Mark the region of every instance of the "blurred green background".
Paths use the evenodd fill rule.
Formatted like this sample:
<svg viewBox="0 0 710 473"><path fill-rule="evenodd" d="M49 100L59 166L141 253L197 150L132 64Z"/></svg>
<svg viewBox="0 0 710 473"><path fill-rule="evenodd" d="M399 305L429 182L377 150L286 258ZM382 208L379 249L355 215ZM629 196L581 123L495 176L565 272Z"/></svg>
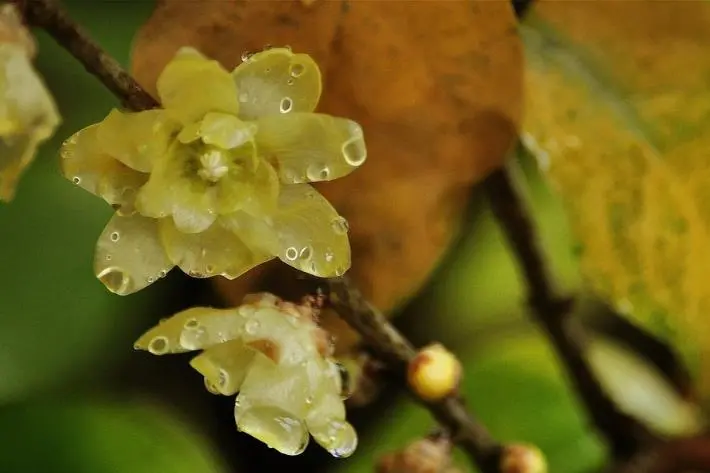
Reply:
<svg viewBox="0 0 710 473"><path fill-rule="evenodd" d="M435 427L428 414L400 394L387 391L375 405L349 412L361 435L360 449L348 460L334 460L313 444L300 458L283 457L236 431L232 416L232 399L211 396L203 387L200 376L191 371L183 356L157 358L133 352L132 343L141 332L168 314L212 297L205 281L191 281L175 272L139 294L124 298L108 293L91 273L94 244L112 210L59 175L57 150L62 140L80 128L102 119L117 101L74 60L40 32L38 67L56 98L64 123L23 179L14 203L0 206L0 288L0 473L45 472L258 472L287 467L308 471L369 472L377 455L401 447ZM587 428L584 416L556 360L538 331L526 321L523 291L519 276L483 198L472 194L469 219L462 237L424 291L405 308L397 323L417 344L440 340L461 356L465 366L464 393L473 409L499 440L533 442L546 453L552 472L575 473L597 471L604 460L604 448ZM523 156L519 166L555 272L567 290L580 289L574 250L559 204L544 186L531 160ZM67 1L70 11L109 52L126 64L133 33L151 12L152 1ZM667 428L686 429L682 409L671 402L667 410L656 414L656 421ZM609 384L629 374L610 369ZM648 386L659 380L658 375L650 371Z"/></svg>

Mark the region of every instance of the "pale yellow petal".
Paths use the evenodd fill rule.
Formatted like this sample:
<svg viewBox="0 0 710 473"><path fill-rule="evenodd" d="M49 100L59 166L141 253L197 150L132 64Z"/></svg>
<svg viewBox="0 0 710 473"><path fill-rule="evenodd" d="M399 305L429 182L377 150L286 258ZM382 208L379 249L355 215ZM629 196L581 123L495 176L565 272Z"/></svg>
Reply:
<svg viewBox="0 0 710 473"><path fill-rule="evenodd" d="M253 123L242 121L234 115L219 113L207 113L201 123L199 133L204 143L214 145L226 150L240 146L252 140L256 134L257 126Z"/></svg>
<svg viewBox="0 0 710 473"><path fill-rule="evenodd" d="M276 170L266 160L255 159L255 169L243 169L241 172L228 175L217 185L216 210L223 215L239 210L243 210L255 215L262 215L274 212L276 208L280 185ZM237 154L247 154L243 159L250 159L251 148L243 146L238 149L230 150L230 154L236 159Z"/></svg>
<svg viewBox="0 0 710 473"><path fill-rule="evenodd" d="M232 74L237 87L240 106L240 119L251 120L268 115L298 112L310 112L314 110L319 100L321 92L321 76L319 68L313 59L305 54L295 54L287 48L273 48L255 54L237 67Z"/></svg>
<svg viewBox="0 0 710 473"><path fill-rule="evenodd" d="M157 83L158 93L162 104L168 115L184 124L188 124L202 118L207 112L222 112L235 115L239 112L239 105L232 77L217 61L208 59L203 56L195 50L190 48L183 48L176 55L159 76Z"/></svg>
<svg viewBox="0 0 710 473"><path fill-rule="evenodd" d="M273 258L265 253L257 253L248 248L238 236L219 225L213 225L203 233L187 234L178 230L171 220L165 218L161 223L160 228L162 241L171 261L185 272L191 276L201 278L221 275L230 279L234 279L252 268Z"/></svg>
<svg viewBox="0 0 710 473"><path fill-rule="evenodd" d="M110 291L120 295L126 295L139 291L164 276L174 266L169 260L159 239L157 221L140 215L126 216L115 214L108 223L98 240L95 254L94 265L95 274Z"/></svg>
<svg viewBox="0 0 710 473"><path fill-rule="evenodd" d="M285 183L295 183L327 181L345 176L364 163L367 155L362 128L354 121L323 114L307 113L290 113L292 114L266 116L258 120L257 146L261 155L276 163L280 179Z"/></svg>
<svg viewBox="0 0 710 473"><path fill-rule="evenodd" d="M190 363L192 367L204 376L206 385L210 386L218 393L224 395L233 395L239 390L247 373L255 353L252 349L248 347L240 340L233 340L228 342L216 345L209 348L200 355L192 359Z"/></svg>
<svg viewBox="0 0 710 473"><path fill-rule="evenodd" d="M148 174L138 172L103 152L98 142L97 135L98 125L92 125L76 133L63 143L60 151L61 157L61 169L64 176L75 184L93 194L103 198L106 202L115 207L120 214L131 215L134 211L134 201L139 189L148 181Z"/></svg>
<svg viewBox="0 0 710 473"><path fill-rule="evenodd" d="M98 125L97 138L101 151L113 157L133 169L143 172L150 172L156 160L166 152L170 141L178 128L178 124L168 119L163 110L151 110L134 113L125 113L115 109Z"/></svg>
<svg viewBox="0 0 710 473"><path fill-rule="evenodd" d="M350 247L348 237L348 226L346 220L338 214L326 199L309 184L283 185L279 198L279 209L273 216L273 228L279 236L279 244L276 254L281 260L295 268L318 277L332 277L341 275L349 269L351 262Z"/></svg>
<svg viewBox="0 0 710 473"><path fill-rule="evenodd" d="M52 136L60 121L56 106L45 85L34 68L26 50L21 44L4 43L0 46L0 200L10 201L14 196L16 185L23 171L34 159L38 146Z"/></svg>
<svg viewBox="0 0 710 473"><path fill-rule="evenodd" d="M208 307L194 307L182 311L166 319L161 320L158 325L150 329L135 342L134 348L149 351L154 354L159 355L171 353L181 353L198 349L189 343L185 344L183 338L191 338L183 336L183 332L191 330L198 320L200 324L215 325L215 321L224 319L229 323L237 323L240 318L235 309L219 309Z"/></svg>

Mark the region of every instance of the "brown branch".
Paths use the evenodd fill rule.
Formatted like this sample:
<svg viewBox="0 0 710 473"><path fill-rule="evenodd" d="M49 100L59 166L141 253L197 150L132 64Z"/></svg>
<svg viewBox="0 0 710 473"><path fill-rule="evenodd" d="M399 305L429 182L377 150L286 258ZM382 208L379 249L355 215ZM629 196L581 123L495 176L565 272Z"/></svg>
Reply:
<svg viewBox="0 0 710 473"><path fill-rule="evenodd" d="M388 321L380 311L366 301L360 292L347 277L328 279L330 294L330 302L339 315L362 336L366 343L384 360L388 361L390 366L400 373L404 373L417 352L408 340L403 337ZM501 446L495 442L485 428L470 415L460 398L451 395L440 402L430 403L417 398L418 402L428 409L441 425L445 427L455 443L486 473L494 473L499 471Z"/></svg>
<svg viewBox="0 0 710 473"><path fill-rule="evenodd" d="M42 28L51 35L53 39L68 51L84 66L87 71L98 78L127 108L138 111L154 108L160 104L140 86L130 74L126 72L120 64L87 35L83 28L71 19L62 4L56 0L15 0L27 23L31 26Z"/></svg>
<svg viewBox="0 0 710 473"><path fill-rule="evenodd" d="M604 391L584 355L583 332L578 320L572 318L573 300L558 293L553 277L547 267L535 228L520 193L508 168L504 167L490 175L483 184L493 211L527 282L529 303L535 320L544 330L562 362L571 381L586 408L594 426L606 439L615 458L627 458L633 455L653 438L643 426L620 410Z"/></svg>
<svg viewBox="0 0 710 473"><path fill-rule="evenodd" d="M628 461L614 466L608 471L612 473L685 473L691 471L697 473L710 473L710 437L706 435L693 437L679 438L659 443L633 457Z"/></svg>
<svg viewBox="0 0 710 473"><path fill-rule="evenodd" d="M59 2L55 0L15 0L22 10L28 24L45 29L59 44L70 52L89 72L97 77L129 109L139 111L158 107L159 103L142 88L122 66L85 33L81 27L72 20ZM410 342L395 329L378 310L365 301L360 292L350 284L347 278L329 279L332 303L341 316L362 335L363 339L386 360L390 362L389 368L399 368L403 374L416 353ZM499 468L501 448L490 436L484 427L473 419L458 398L450 397L440 402L430 403L420 400L484 473L498 473Z"/></svg>

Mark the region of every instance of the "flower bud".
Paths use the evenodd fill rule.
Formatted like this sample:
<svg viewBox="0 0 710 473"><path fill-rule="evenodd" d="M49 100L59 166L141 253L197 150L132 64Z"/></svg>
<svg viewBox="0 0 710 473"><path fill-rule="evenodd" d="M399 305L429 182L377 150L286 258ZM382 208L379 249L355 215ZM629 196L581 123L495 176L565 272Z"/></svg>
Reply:
<svg viewBox="0 0 710 473"><path fill-rule="evenodd" d="M438 343L422 348L409 365L408 372L408 381L410 386L420 398L430 402L438 401L451 394L457 389L460 381L462 369L459 361L454 354Z"/></svg>
<svg viewBox="0 0 710 473"><path fill-rule="evenodd" d="M547 473L547 466L545 458L542 452L536 447L532 445L520 444L513 444L506 446L501 457L501 473Z"/></svg>

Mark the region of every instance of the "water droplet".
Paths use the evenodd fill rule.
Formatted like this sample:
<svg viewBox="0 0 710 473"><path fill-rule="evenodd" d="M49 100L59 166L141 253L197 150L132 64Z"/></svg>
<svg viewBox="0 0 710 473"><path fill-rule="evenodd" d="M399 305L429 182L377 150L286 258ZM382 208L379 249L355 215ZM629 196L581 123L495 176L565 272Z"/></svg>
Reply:
<svg viewBox="0 0 710 473"><path fill-rule="evenodd" d="M331 223L331 226L334 232L341 235L348 233L349 229L349 223L343 216L336 217Z"/></svg>
<svg viewBox="0 0 710 473"><path fill-rule="evenodd" d="M247 321L245 325L245 330L248 334L252 335L256 334L259 328L260 328L260 324L259 321L253 319L248 321Z"/></svg>
<svg viewBox="0 0 710 473"><path fill-rule="evenodd" d="M148 346L148 350L151 354L158 355L162 355L168 352L169 347L169 343L167 337L163 336L154 337L150 342Z"/></svg>
<svg viewBox="0 0 710 473"><path fill-rule="evenodd" d="M243 62L247 62L251 59L254 54L254 52L246 51L241 54L241 61Z"/></svg>
<svg viewBox="0 0 710 473"><path fill-rule="evenodd" d="M367 157L367 150L364 142L362 129L356 122L351 122L350 127L350 134L351 138L344 142L341 149L342 154L347 164L355 167L363 164Z"/></svg>
<svg viewBox="0 0 710 473"><path fill-rule="evenodd" d="M288 247L285 253L285 256L287 260L292 261L296 260L299 254L298 250L294 247Z"/></svg>
<svg viewBox="0 0 710 473"><path fill-rule="evenodd" d="M106 261L111 261L112 257L112 255L106 255L105 258Z"/></svg>
<svg viewBox="0 0 710 473"><path fill-rule="evenodd" d="M218 385L220 388L224 388L229 380L229 375L225 370L221 369L219 370L218 379Z"/></svg>
<svg viewBox="0 0 710 473"><path fill-rule="evenodd" d="M204 378L204 384L206 389L212 394L218 395L220 393L216 386L212 383L206 378Z"/></svg>
<svg viewBox="0 0 710 473"><path fill-rule="evenodd" d="M327 165L314 163L309 165L306 173L309 180L314 182L327 180L330 175L330 169Z"/></svg>
<svg viewBox="0 0 710 473"><path fill-rule="evenodd" d="M344 421L331 421L328 426L328 445L323 445L333 457L340 458L346 458L353 454L357 447L358 441L357 434L352 426L348 423Z"/></svg>
<svg viewBox="0 0 710 473"><path fill-rule="evenodd" d="M187 320L184 325L184 328L189 330L196 329L197 329L200 325L198 320L194 318Z"/></svg>
<svg viewBox="0 0 710 473"><path fill-rule="evenodd" d="M115 267L108 267L97 274L97 278L105 285L107 289L116 294L123 295L127 294L132 282L131 278L119 268Z"/></svg>
<svg viewBox="0 0 710 473"><path fill-rule="evenodd" d="M146 281L150 284L152 284L155 280L155 278L151 276L150 276L146 278Z"/></svg>
<svg viewBox="0 0 710 473"><path fill-rule="evenodd" d="M79 185L81 182L81 178L78 176L76 176L72 178L72 182L77 185Z"/></svg>
<svg viewBox="0 0 710 473"><path fill-rule="evenodd" d="M293 107L293 100L289 97L285 97L281 100L280 105L280 112L283 113L287 113L291 111Z"/></svg>
<svg viewBox="0 0 710 473"><path fill-rule="evenodd" d="M314 401L314 400L313 396L307 396L305 399L305 403L308 405L312 405Z"/></svg>
<svg viewBox="0 0 710 473"><path fill-rule="evenodd" d="M312 257L313 251L311 246L306 246L301 249L301 250L299 254L299 258L302 260L308 260Z"/></svg>
<svg viewBox="0 0 710 473"><path fill-rule="evenodd" d="M161 270L158 275L159 278L163 278L167 275L167 271L165 270Z"/></svg>
<svg viewBox="0 0 710 473"><path fill-rule="evenodd" d="M305 67L303 64L299 63L295 63L291 65L289 69L289 73L292 77L296 78L302 75L305 71Z"/></svg>
<svg viewBox="0 0 710 473"><path fill-rule="evenodd" d="M110 239L112 242L116 242L119 241L120 237L120 236L119 232L112 232L110 235Z"/></svg>
<svg viewBox="0 0 710 473"><path fill-rule="evenodd" d="M205 270L207 274L211 274L213 273L215 269L213 265L206 265Z"/></svg>
<svg viewBox="0 0 710 473"><path fill-rule="evenodd" d="M293 78L289 78L287 81L287 85L291 86L292 85L296 82L295 81Z"/></svg>
<svg viewBox="0 0 710 473"><path fill-rule="evenodd" d="M269 74L271 71L271 69L272 68L268 67L264 69L264 73L266 74Z"/></svg>
<svg viewBox="0 0 710 473"><path fill-rule="evenodd" d="M330 250L326 252L324 256L327 263L328 262L332 262L334 259L334 253Z"/></svg>

